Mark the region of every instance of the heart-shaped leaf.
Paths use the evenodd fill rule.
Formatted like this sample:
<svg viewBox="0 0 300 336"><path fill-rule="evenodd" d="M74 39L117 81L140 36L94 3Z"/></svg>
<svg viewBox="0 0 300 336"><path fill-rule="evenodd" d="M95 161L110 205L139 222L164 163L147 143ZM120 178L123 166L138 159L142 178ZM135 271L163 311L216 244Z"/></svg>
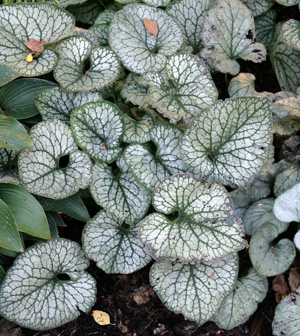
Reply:
<svg viewBox="0 0 300 336"><path fill-rule="evenodd" d="M124 115L125 128L123 141L127 143L138 143L142 144L150 141L150 130L153 128L154 124L151 118L148 114L145 114L137 121L133 119L126 115Z"/></svg>
<svg viewBox="0 0 300 336"><path fill-rule="evenodd" d="M167 79L165 81L163 76L159 74L149 73L144 74L141 78L141 82L149 86L148 92L151 104L161 113L165 116L169 118L171 123L175 123L182 119L187 122L192 117L213 104L217 100L218 92L207 68L199 59L192 55L182 54L171 56L168 60L165 67L166 75Z"/></svg>
<svg viewBox="0 0 300 336"><path fill-rule="evenodd" d="M0 11L0 64L5 64L24 77L38 76L52 71L57 61L57 55L51 50L47 49L43 50L47 44L57 41L70 33L74 26L75 20L71 14L51 3L16 3L14 4L5 4L1 6ZM26 46L32 39L42 45L42 50L38 53Z"/></svg>
<svg viewBox="0 0 300 336"><path fill-rule="evenodd" d="M116 161L120 171L116 177L110 167L104 163L99 163L95 164L92 170L92 181L90 187L91 194L96 202L107 211L113 214L118 218L131 224L134 223L143 218L149 208L151 201L151 193L141 186L137 182L130 171L128 166L125 163L122 157Z"/></svg>
<svg viewBox="0 0 300 336"><path fill-rule="evenodd" d="M266 60L266 51L265 46L248 38L250 30L255 37L254 20L249 10L241 1L235 0L220 0L216 6L208 11L204 18L201 38L203 42L204 48L201 52L201 56L205 59L210 59L216 69L221 72L234 75L238 74L240 67L236 59L239 58L252 61L256 63Z"/></svg>
<svg viewBox="0 0 300 336"><path fill-rule="evenodd" d="M115 104L105 101L87 103L79 107L72 113L71 118L72 131L79 146L92 158L97 161L104 162L112 162L119 156L122 150L120 146L123 137L124 129L124 122L122 113Z"/></svg>
<svg viewBox="0 0 300 336"><path fill-rule="evenodd" d="M294 168L291 168L284 171L278 174L275 179L274 188L274 193L277 197L284 192L291 188L296 184L300 182L300 171L299 167L295 166Z"/></svg>
<svg viewBox="0 0 300 336"><path fill-rule="evenodd" d="M91 180L91 168L92 164L87 155L78 149L69 127L58 119L54 119L50 121L45 121L38 124L31 129L30 135L35 142L31 147L20 152L18 162L20 178L24 186L29 192L42 196L50 198L59 199L73 195L80 189L87 188Z"/></svg>
<svg viewBox="0 0 300 336"><path fill-rule="evenodd" d="M220 306L224 298L232 291L236 281L238 269L238 260L237 256L233 256L211 264L198 263L194 265L164 260L154 263L150 271L150 281L155 291L159 297L168 308L176 313L182 313L186 319L194 321L201 325L210 319Z"/></svg>
<svg viewBox="0 0 300 336"><path fill-rule="evenodd" d="M98 267L102 269L107 273L117 273L128 274L136 271L144 267L151 261L151 257L146 251L138 236L138 225L135 224L129 228L123 225L121 220L109 213L102 210L92 219L85 226L82 237L83 248L88 257L95 261Z"/></svg>
<svg viewBox="0 0 300 336"><path fill-rule="evenodd" d="M225 299L212 320L217 324L219 328L230 330L246 322L252 314L256 311L258 304L263 301L268 291L268 282L266 277L258 275L252 267L246 276L238 279L232 292Z"/></svg>
<svg viewBox="0 0 300 336"><path fill-rule="evenodd" d="M129 70L136 73L143 73L149 71L159 71L164 67L167 57L179 50L183 43L183 36L180 28L173 18L160 9L140 4L129 4L115 14L111 22L109 29L109 44L119 57L124 66ZM147 32L143 19L149 19L157 25L158 29L158 34L156 36Z"/></svg>
<svg viewBox="0 0 300 336"><path fill-rule="evenodd" d="M246 242L242 239L243 233L241 222L229 219L233 212L231 200L224 187L217 183L209 184L190 175L175 175L164 180L155 191L153 197L153 204L156 210L168 215L178 211L180 214L171 220L159 213L153 213L141 222L140 235L141 233L141 239L150 251L155 259L161 259L166 258L174 260L178 259L182 262L195 262L200 261L211 262L219 260L242 249L246 246Z"/></svg>
<svg viewBox="0 0 300 336"><path fill-rule="evenodd" d="M84 37L80 36L71 36L64 39L55 46L55 50L60 56L54 71L54 77L60 84L63 89L74 92L79 91L85 92L99 90L113 83L116 79L120 71L120 64L115 54L110 50L106 48L94 47L91 41Z"/></svg>
<svg viewBox="0 0 300 336"><path fill-rule="evenodd" d="M256 40L260 42L266 46L273 41L275 33L276 25L276 21L275 21L277 14L276 10L271 9L265 13L255 18Z"/></svg>
<svg viewBox="0 0 300 336"><path fill-rule="evenodd" d="M137 144L133 144L127 147L124 153L124 158L132 173L139 183L149 191L153 191L158 183L168 176L185 171L185 167L180 157L179 148L179 140L183 133L177 128L165 124L161 124L152 128L150 132L150 137L152 141L157 147L157 153L154 155L144 146Z"/></svg>
<svg viewBox="0 0 300 336"><path fill-rule="evenodd" d="M98 92L90 92L86 93L80 92L68 92L63 90L59 87L55 88L44 91L35 97L35 103L44 121L55 118L59 119L69 124L70 122L70 116L73 111L78 107L88 102L102 100L102 95Z"/></svg>
<svg viewBox="0 0 300 336"><path fill-rule="evenodd" d="M88 29L90 30L97 35L102 46L107 46L108 44L108 30L111 20L115 14L116 11L111 9L107 9L102 12L99 15L96 19L94 25Z"/></svg>
<svg viewBox="0 0 300 336"><path fill-rule="evenodd" d="M300 22L296 20L291 19L283 24L281 32L281 38L284 43L288 46L300 51Z"/></svg>
<svg viewBox="0 0 300 336"><path fill-rule="evenodd" d="M244 4L248 7L254 17L261 15L268 11L273 5L274 4L274 0L242 0Z"/></svg>
<svg viewBox="0 0 300 336"><path fill-rule="evenodd" d="M24 327L36 330L43 330L52 329L74 320L79 316L81 311L87 313L95 303L96 299L96 283L93 277L84 270L89 266L89 262L85 257L79 245L75 242L64 239L53 239L55 240L44 242L40 242L32 246L16 258L13 265L8 271L0 288L0 312L2 316ZM69 276L69 280L60 280L61 274Z"/></svg>
<svg viewBox="0 0 300 336"><path fill-rule="evenodd" d="M260 98L241 98L217 102L208 110L204 111L201 115L197 116L187 130L181 141L181 152L183 161L188 165L190 171L204 178L214 179L219 181L223 184L235 187L244 186L252 181L257 174L258 176L263 165L263 160L268 158L267 148L271 145L272 137L270 136L271 126L270 110L268 100Z"/></svg>

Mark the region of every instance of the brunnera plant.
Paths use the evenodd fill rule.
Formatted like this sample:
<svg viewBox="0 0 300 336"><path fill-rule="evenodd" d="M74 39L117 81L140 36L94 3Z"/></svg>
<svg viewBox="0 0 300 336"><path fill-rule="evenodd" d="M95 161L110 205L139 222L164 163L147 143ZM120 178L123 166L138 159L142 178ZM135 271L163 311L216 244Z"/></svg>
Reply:
<svg viewBox="0 0 300 336"><path fill-rule="evenodd" d="M285 238L278 241L277 237L287 230L291 222L299 222L300 168L288 160L274 161L273 136L293 136L300 128L300 30L298 21L276 22L276 8L298 4L293 0L264 1L232 0L146 0L141 3L131 0L119 0L101 7L82 0L58 0L40 3L7 3L0 5L0 282L0 315L22 326L36 330L45 330L57 327L77 318L81 311L88 312L95 303L97 286L92 276L85 271L91 259L107 273L133 273L154 260L149 276L155 292L169 309L200 325L213 320L220 328L231 329L247 321L268 292L268 277L282 274L291 266L300 247L299 231L293 241ZM282 91L276 93L255 91L254 74L240 72L239 59L258 63L266 60L268 54ZM299 289L279 303L274 320L274 335L288 335L300 331L300 318L295 322L291 316L299 307ZM58 211L85 223L81 244L59 237L58 228L65 225ZM211 76L217 72L234 76L228 84L229 99L218 100L218 89ZM238 252L248 247L252 267L240 277ZM100 211L91 219L88 210L91 199ZM15 258L9 269L1 260ZM89 29L76 28L77 22Z"/></svg>

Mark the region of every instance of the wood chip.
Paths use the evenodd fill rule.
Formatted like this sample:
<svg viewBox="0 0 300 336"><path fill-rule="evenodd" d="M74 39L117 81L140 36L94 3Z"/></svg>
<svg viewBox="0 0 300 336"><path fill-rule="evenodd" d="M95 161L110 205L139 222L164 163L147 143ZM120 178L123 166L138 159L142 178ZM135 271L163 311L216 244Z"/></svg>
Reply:
<svg viewBox="0 0 300 336"><path fill-rule="evenodd" d="M143 20L145 28L149 34L156 36L157 36L158 32L158 27L157 23L147 18L144 18Z"/></svg>

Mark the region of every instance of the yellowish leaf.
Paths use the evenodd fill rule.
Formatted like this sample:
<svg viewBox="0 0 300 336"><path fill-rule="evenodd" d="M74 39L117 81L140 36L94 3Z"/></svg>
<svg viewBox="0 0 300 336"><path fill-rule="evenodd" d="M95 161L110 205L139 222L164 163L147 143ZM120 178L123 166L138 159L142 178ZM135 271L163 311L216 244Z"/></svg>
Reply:
<svg viewBox="0 0 300 336"><path fill-rule="evenodd" d="M92 313L92 315L96 323L98 323L100 325L110 325L110 315L105 312L98 310L94 310Z"/></svg>
<svg viewBox="0 0 300 336"><path fill-rule="evenodd" d="M151 34L155 36L157 36L158 32L158 27L157 23L147 18L144 18L143 20L145 28L149 34Z"/></svg>
<svg viewBox="0 0 300 336"><path fill-rule="evenodd" d="M30 63L33 61L33 57L32 54L28 54L26 58L26 60L29 64Z"/></svg>

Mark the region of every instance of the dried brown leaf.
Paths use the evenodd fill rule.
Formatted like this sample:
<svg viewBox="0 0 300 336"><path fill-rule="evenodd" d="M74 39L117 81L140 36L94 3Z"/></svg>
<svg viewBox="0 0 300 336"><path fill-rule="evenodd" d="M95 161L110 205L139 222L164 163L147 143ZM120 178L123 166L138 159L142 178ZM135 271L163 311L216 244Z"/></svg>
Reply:
<svg viewBox="0 0 300 336"><path fill-rule="evenodd" d="M149 34L156 36L157 36L158 32L158 27L157 23L147 18L144 18L143 20L145 28Z"/></svg>
<svg viewBox="0 0 300 336"><path fill-rule="evenodd" d="M150 300L151 296L154 296L154 293L152 289L149 285L144 285L146 286L142 286L135 291L133 295L133 299L137 305L141 305L146 303Z"/></svg>
<svg viewBox="0 0 300 336"><path fill-rule="evenodd" d="M288 284L287 283L285 279L283 274L277 276L273 279L272 286L272 287L275 292L275 298L277 303L279 303L289 292Z"/></svg>
<svg viewBox="0 0 300 336"><path fill-rule="evenodd" d="M29 41L25 43L25 46L31 50L32 51L39 54L44 50L44 48L43 44L45 44L45 41L38 41L34 39L30 39Z"/></svg>
<svg viewBox="0 0 300 336"><path fill-rule="evenodd" d="M296 268L291 268L288 279L288 282L292 292L295 292L298 287L299 289L300 283L300 275Z"/></svg>

